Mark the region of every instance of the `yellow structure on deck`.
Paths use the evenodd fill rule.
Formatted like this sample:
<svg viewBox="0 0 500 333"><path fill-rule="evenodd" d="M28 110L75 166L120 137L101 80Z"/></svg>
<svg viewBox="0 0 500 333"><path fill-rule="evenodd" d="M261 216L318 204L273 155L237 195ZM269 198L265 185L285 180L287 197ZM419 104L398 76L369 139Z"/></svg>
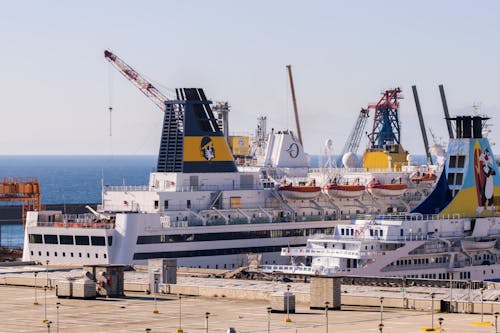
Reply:
<svg viewBox="0 0 500 333"><path fill-rule="evenodd" d="M366 150L363 156L363 168L374 171L375 170L385 170L394 169L397 171L401 171L403 165L407 164L408 151L404 150L400 144L393 144L391 145L385 145L384 148L386 149L371 148Z"/></svg>
<svg viewBox="0 0 500 333"><path fill-rule="evenodd" d="M229 145L231 149L232 153L234 157L249 157L250 155L250 150L249 137L247 136L229 136Z"/></svg>
<svg viewBox="0 0 500 333"><path fill-rule="evenodd" d="M27 178L7 177L0 180L0 202L12 202L21 201L22 205L22 219L24 225L27 212L31 210L42 210L40 191L40 184L37 178L33 177Z"/></svg>

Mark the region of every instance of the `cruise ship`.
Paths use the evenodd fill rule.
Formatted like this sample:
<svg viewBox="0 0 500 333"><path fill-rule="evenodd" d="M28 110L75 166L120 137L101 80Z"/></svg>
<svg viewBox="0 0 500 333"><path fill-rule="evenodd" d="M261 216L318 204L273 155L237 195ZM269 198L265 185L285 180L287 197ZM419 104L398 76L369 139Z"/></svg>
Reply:
<svg viewBox="0 0 500 333"><path fill-rule="evenodd" d="M415 174L429 172L429 166L404 165L408 154L400 145L397 94L399 89L386 92L377 105L379 119L391 119L390 124L381 122L373 129L380 128L371 140L378 145L366 153L369 169L322 168L317 170L310 169L308 155L304 153L302 145L292 131L287 130L266 132L262 116L258 128L260 163L236 166L235 160L247 160L243 150L246 138L226 137L228 103L212 105L201 88L176 88L174 99L168 99L146 79L109 50L104 52L105 57L165 113L156 171L150 174L148 186L102 186L102 201L96 210L89 207L89 214L69 215L59 211L32 211L27 213L23 254L23 260L30 260L66 264L145 264L148 259L165 258L176 258L179 266L230 269L245 265L255 259L264 264L284 264L288 259L279 255L282 247L304 246L309 238L317 234L332 234L337 224L348 221L353 214L364 214L408 211L424 198L435 183L432 177L424 181L414 178ZM398 128L393 134L393 126Z"/></svg>
<svg viewBox="0 0 500 333"><path fill-rule="evenodd" d="M456 279L495 280L500 278L500 248L499 244L500 230L499 200L500 194L500 174L488 139L482 136L483 127L488 118L477 116L455 117L456 138L450 140L444 169L432 193L408 214L359 216L350 222L338 225L332 234L319 234L310 238L304 247L283 247L281 255L292 259L292 265L263 265L262 271L314 275L330 275L343 274L369 276L387 276L436 279Z"/></svg>

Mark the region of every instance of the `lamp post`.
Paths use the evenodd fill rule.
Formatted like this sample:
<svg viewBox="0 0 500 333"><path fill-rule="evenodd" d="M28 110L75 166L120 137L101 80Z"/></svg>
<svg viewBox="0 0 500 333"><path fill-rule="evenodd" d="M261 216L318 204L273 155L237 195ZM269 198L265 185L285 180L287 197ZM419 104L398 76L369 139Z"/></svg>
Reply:
<svg viewBox="0 0 500 333"><path fill-rule="evenodd" d="M145 328L145 332L149 332L147 333L151 332L151 328Z"/></svg>
<svg viewBox="0 0 500 333"><path fill-rule="evenodd" d="M50 333L50 329L52 322L51 321L47 321L46 323L47 327L47 332Z"/></svg>
<svg viewBox="0 0 500 333"><path fill-rule="evenodd" d="M46 284L47 288L49 286L49 282L48 273L49 260L46 260Z"/></svg>
<svg viewBox="0 0 500 333"><path fill-rule="evenodd" d="M481 324L483 321L484 312L483 309L483 298L484 288L481 288L480 292L481 294Z"/></svg>
<svg viewBox="0 0 500 333"><path fill-rule="evenodd" d="M37 278L38 272L34 272L34 300L33 305L39 305L38 301L37 300Z"/></svg>
<svg viewBox="0 0 500 333"><path fill-rule="evenodd" d="M434 302L435 294L433 293L431 293L431 329L434 330Z"/></svg>
<svg viewBox="0 0 500 333"><path fill-rule="evenodd" d="M453 272L450 272L450 302L454 301L453 300ZM450 304L450 309L451 307L451 302Z"/></svg>
<svg viewBox="0 0 500 333"><path fill-rule="evenodd" d="M56 332L59 333L59 308L61 304L60 302L56 302Z"/></svg>
<svg viewBox="0 0 500 333"><path fill-rule="evenodd" d="M379 332L382 333L383 333L383 329L384 325L383 323L379 323L378 328L379 328Z"/></svg>
<svg viewBox="0 0 500 333"><path fill-rule="evenodd" d="M439 327L439 331L442 331L442 324L444 320L444 318L440 317L438 319Z"/></svg>
<svg viewBox="0 0 500 333"><path fill-rule="evenodd" d="M383 303L384 297L380 297L380 324L383 324Z"/></svg>
<svg viewBox="0 0 500 333"><path fill-rule="evenodd" d="M472 284L472 280L469 279L468 282L468 308L467 310L469 314L471 311L471 292Z"/></svg>
<svg viewBox="0 0 500 333"><path fill-rule="evenodd" d="M272 309L271 307L267 307L268 319L267 332L270 333L271 323L271 315Z"/></svg>
<svg viewBox="0 0 500 333"><path fill-rule="evenodd" d="M44 320L42 322L46 323L48 322L47 317L47 286L44 286Z"/></svg>
<svg viewBox="0 0 500 333"><path fill-rule="evenodd" d="M329 326L328 319L328 314L329 304L331 304L327 301L325 301L325 311L326 327L326 333L328 333Z"/></svg>
<svg viewBox="0 0 500 333"><path fill-rule="evenodd" d="M181 295L179 292L178 296L179 302L179 326L176 331L176 333L183 333L182 327L181 324L181 319L182 315L181 308Z"/></svg>
<svg viewBox="0 0 500 333"><path fill-rule="evenodd" d="M497 326L498 328L497 321L498 318L499 312L496 312L494 313L495 321L495 333L498 333L498 329Z"/></svg>
<svg viewBox="0 0 500 333"><path fill-rule="evenodd" d="M210 312L205 312L205 316L206 322L205 321L206 327L206 333L208 333L208 319L210 315Z"/></svg>
<svg viewBox="0 0 500 333"><path fill-rule="evenodd" d="M285 322L288 323L292 321L289 316L289 299L290 295L289 291L291 287L290 285L285 286L287 287L286 300L286 307L287 315L285 319Z"/></svg>

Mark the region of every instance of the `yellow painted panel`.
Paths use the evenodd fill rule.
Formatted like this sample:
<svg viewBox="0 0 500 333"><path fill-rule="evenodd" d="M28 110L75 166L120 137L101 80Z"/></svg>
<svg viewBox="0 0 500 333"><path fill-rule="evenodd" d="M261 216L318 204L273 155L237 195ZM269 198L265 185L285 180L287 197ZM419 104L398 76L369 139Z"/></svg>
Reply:
<svg viewBox="0 0 500 333"><path fill-rule="evenodd" d="M226 141L224 137L194 136L186 136L184 139L184 161L188 162L227 161L234 161L233 157L229 149Z"/></svg>
<svg viewBox="0 0 500 333"><path fill-rule="evenodd" d="M230 197L230 208L240 208L241 206L241 197Z"/></svg>
<svg viewBox="0 0 500 333"><path fill-rule="evenodd" d="M482 215L486 216L491 214L495 211L490 211L485 208L481 213L477 211L479 205L477 200L476 189L473 187L469 188L460 190L450 204L440 214L446 215L459 214L467 216L478 216ZM495 186L494 193L494 197L500 196L500 186Z"/></svg>
<svg viewBox="0 0 500 333"><path fill-rule="evenodd" d="M250 153L249 137L245 136L230 136L229 139L229 144L232 150L233 155L244 156L248 156Z"/></svg>

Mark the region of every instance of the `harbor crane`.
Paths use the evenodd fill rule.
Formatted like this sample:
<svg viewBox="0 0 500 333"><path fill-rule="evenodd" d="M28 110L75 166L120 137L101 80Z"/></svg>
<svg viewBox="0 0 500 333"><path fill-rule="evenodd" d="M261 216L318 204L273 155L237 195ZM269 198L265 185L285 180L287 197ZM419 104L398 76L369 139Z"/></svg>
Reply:
<svg viewBox="0 0 500 333"><path fill-rule="evenodd" d="M33 210L41 210L43 207L41 203L40 188L40 184L37 178L33 177L28 178L6 177L1 179L0 180L0 202L16 202L21 201L22 205L22 217L23 225L25 224L27 212Z"/></svg>
<svg viewBox="0 0 500 333"><path fill-rule="evenodd" d="M349 152L356 154L358 150L363 132L369 117L369 109L361 108L360 112L353 128L348 138L340 155L340 159L345 154Z"/></svg>
<svg viewBox="0 0 500 333"><path fill-rule="evenodd" d="M129 80L144 94L156 105L163 111L165 110L165 101L169 100L166 96L155 87L147 80L131 67L116 55L109 50L105 50L104 53L105 58L123 75Z"/></svg>

